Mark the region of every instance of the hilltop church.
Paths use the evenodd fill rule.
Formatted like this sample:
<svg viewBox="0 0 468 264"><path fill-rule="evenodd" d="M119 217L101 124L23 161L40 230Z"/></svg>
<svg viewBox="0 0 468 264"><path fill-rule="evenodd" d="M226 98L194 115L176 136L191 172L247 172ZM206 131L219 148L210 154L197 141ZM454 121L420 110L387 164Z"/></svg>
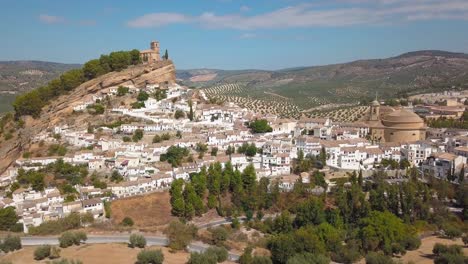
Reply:
<svg viewBox="0 0 468 264"><path fill-rule="evenodd" d="M423 140L426 138L426 126L423 119L413 112L406 109L393 109L390 113L386 114L381 117L380 108L380 103L376 100L374 100L371 105L369 120L367 122L370 128L371 139L380 142L409 142Z"/></svg>
<svg viewBox="0 0 468 264"><path fill-rule="evenodd" d="M150 44L150 49L146 50L140 51L140 57L143 63L153 63L157 62L161 60L160 55L160 49L159 42L157 41L152 41Z"/></svg>

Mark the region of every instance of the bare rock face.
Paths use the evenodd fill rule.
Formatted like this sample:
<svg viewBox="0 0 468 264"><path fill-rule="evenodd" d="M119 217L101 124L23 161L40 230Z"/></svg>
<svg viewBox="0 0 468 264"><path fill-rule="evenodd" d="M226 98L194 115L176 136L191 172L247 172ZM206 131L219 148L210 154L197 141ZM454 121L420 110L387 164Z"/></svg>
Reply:
<svg viewBox="0 0 468 264"><path fill-rule="evenodd" d="M175 83L176 77L176 72L175 67L172 61L168 60L150 64L145 64L133 66L119 72L112 72L99 77L84 83L70 92L55 99L42 109L41 117L35 120L30 117L22 117L26 121L24 128L17 131L17 136L7 144L2 144L0 151L0 174L4 172L12 163L21 156L22 152L28 149L32 138L41 132L51 128L68 120L73 111L73 105L82 101L85 96L99 93L100 90L114 86L125 85L133 85L140 87L150 84L155 84L167 82L170 83Z"/></svg>

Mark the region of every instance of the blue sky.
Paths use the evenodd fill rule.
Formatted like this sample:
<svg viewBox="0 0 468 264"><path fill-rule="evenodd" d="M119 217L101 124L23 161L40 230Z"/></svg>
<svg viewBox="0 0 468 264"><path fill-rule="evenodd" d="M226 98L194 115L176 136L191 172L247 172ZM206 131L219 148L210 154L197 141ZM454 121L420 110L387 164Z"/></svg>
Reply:
<svg viewBox="0 0 468 264"><path fill-rule="evenodd" d="M199 68L244 69L250 68L273 69L311 65L319 65L371 58L384 58L415 50L436 49L468 53L468 0L315 0L306 1L284 0L164 0L127 1L118 0L0 0L0 31L2 38L0 42L0 60L41 60L71 63L81 63L105 53L117 50L146 49L152 39L159 40L163 50L167 48L178 69Z"/></svg>

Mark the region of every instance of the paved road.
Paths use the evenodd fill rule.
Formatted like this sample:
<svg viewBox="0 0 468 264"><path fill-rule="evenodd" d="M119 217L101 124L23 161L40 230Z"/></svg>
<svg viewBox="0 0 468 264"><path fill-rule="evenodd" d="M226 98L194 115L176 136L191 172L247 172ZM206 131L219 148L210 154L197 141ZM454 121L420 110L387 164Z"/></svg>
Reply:
<svg viewBox="0 0 468 264"><path fill-rule="evenodd" d="M117 243L128 243L130 235L88 235L87 244L94 244ZM34 246L46 244L53 245L58 245L58 236L51 236L43 237L35 236L33 237L21 237L22 245L27 246ZM165 237L149 236L145 236L148 246L168 246L168 239ZM210 245L205 244L200 242L195 242L190 244L187 248L189 252L204 252ZM229 259L233 261L237 261L241 257L237 254L229 252Z"/></svg>

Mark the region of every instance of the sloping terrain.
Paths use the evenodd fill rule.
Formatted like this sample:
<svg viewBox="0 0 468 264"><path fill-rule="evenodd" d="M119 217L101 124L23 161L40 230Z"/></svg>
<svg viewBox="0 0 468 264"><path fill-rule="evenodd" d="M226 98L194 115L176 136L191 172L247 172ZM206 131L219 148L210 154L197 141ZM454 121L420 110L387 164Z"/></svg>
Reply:
<svg viewBox="0 0 468 264"><path fill-rule="evenodd" d="M64 72L75 68L79 68L80 64L67 64L39 61L0 61L0 113L13 110L11 104L16 96L16 95L41 86L58 77Z"/></svg>
<svg viewBox="0 0 468 264"><path fill-rule="evenodd" d="M80 67L82 65L76 64L67 64L39 61L0 61L0 92L22 93L46 84L53 79L57 78L62 73L68 70Z"/></svg>
<svg viewBox="0 0 468 264"><path fill-rule="evenodd" d="M127 85L132 84L136 86L143 86L146 84L151 84L175 81L175 67L171 60L150 64L142 64L129 67L119 72L111 72L86 82L82 84L68 93L60 96L44 107L39 118L35 119L29 116L23 117L24 123L24 127L16 129L12 139L6 141L0 142L0 173L2 173L12 162L20 157L22 152L26 151L30 148L32 139L42 131L52 128L57 125L65 123L71 127L86 129L88 123L112 121L112 117L106 115L102 118L97 118L88 114L78 115L73 115L73 105L81 102L86 95L96 94L101 90L112 86Z"/></svg>
<svg viewBox="0 0 468 264"><path fill-rule="evenodd" d="M417 51L386 59L363 60L347 63L322 66L304 67L274 71L249 70L239 71L228 71L207 69L178 71L176 76L190 86L207 87L219 86L225 84L242 84L245 88L246 94L243 96L255 99L262 99L267 94L290 99L295 105L304 110L323 105L356 103L373 98L377 92L381 98L393 97L403 94L412 94L445 90L453 87L461 89L468 88L468 54L440 51ZM205 75L210 74L215 76L209 81L191 81L201 74ZM231 96L228 91L223 96Z"/></svg>

